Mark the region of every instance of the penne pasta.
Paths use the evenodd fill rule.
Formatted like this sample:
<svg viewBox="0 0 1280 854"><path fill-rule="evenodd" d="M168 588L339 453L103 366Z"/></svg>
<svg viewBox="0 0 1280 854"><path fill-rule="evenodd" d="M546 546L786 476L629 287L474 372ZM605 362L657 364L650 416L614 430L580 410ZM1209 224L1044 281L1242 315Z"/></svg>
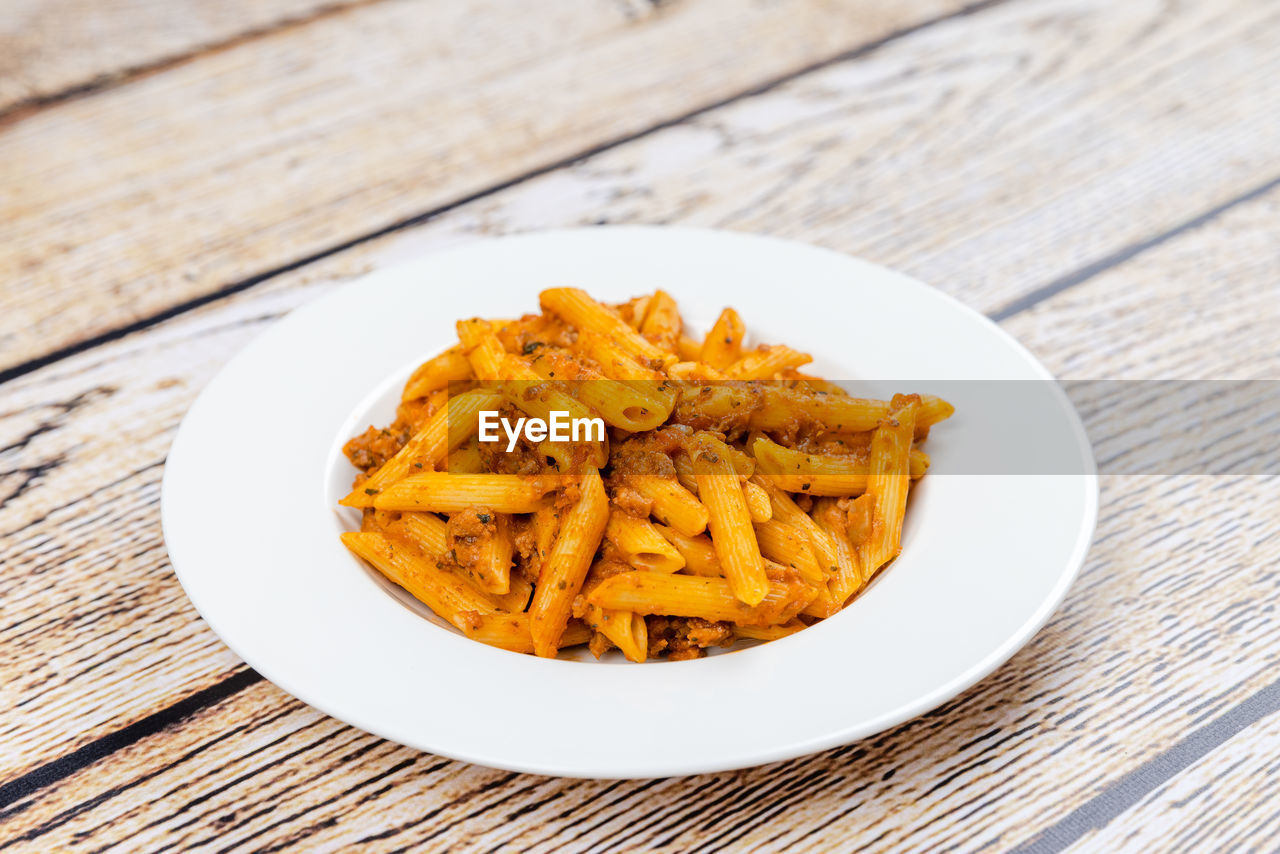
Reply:
<svg viewBox="0 0 1280 854"><path fill-rule="evenodd" d="M482 614L496 612L496 608L459 576L437 567L435 560L418 554L410 549L396 548L395 542L384 534L373 532L346 532L340 536L344 544L355 554L370 564L382 574L428 606L432 611L460 628L470 619L471 612Z"/></svg>
<svg viewBox="0 0 1280 854"><path fill-rule="evenodd" d="M610 516L605 531L606 538L615 545L633 567L645 571L670 573L678 571L686 565L683 556L657 529L648 519L642 519L615 510Z"/></svg>
<svg viewBox="0 0 1280 854"><path fill-rule="evenodd" d="M683 571L689 574L713 577L723 577L724 572L715 553L715 549L709 537L704 534L689 536L668 526L659 525L655 527L681 555L685 562Z"/></svg>
<svg viewBox="0 0 1280 854"><path fill-rule="evenodd" d="M708 510L708 527L720 564L735 595L747 605L758 605L768 593L768 581L741 485L724 443L705 433L700 433L696 438L698 444L693 453L693 462L700 498Z"/></svg>
<svg viewBox="0 0 1280 854"><path fill-rule="evenodd" d="M612 643L620 649L628 660L638 663L646 661L648 653L648 638L646 622L643 616L629 611L604 608L594 604L588 604L582 620L592 629L605 636Z"/></svg>
<svg viewBox="0 0 1280 854"><path fill-rule="evenodd" d="M689 536L697 535L707 528L709 512L699 499L673 479L655 475L632 475L627 479L629 485L644 497L652 501L652 515L661 522L674 528Z"/></svg>
<svg viewBox="0 0 1280 854"><path fill-rule="evenodd" d="M735 635L741 638L764 641L773 641L797 633L807 627L804 623L797 619L783 624L767 626L744 626L740 625L735 627Z"/></svg>
<svg viewBox="0 0 1280 854"><path fill-rule="evenodd" d="M875 500L871 535L860 549L865 578L869 578L885 563L897 556L900 549L901 532L910 480L910 450L915 428L915 416L920 404L920 397L895 395L889 415L876 430L871 447L870 473L867 491Z"/></svg>
<svg viewBox="0 0 1280 854"><path fill-rule="evenodd" d="M439 390L447 388L449 383L473 378L471 366L463 351L461 344L448 349L419 366L407 381L402 394L402 400L411 400L423 397Z"/></svg>
<svg viewBox="0 0 1280 854"><path fill-rule="evenodd" d="M528 613L500 613L480 615L461 627L467 636L482 643L517 653L532 654L534 650ZM581 621L571 620L561 636L559 644L560 649L587 643L593 631Z"/></svg>
<svg viewBox="0 0 1280 854"><path fill-rule="evenodd" d="M472 506L486 506L499 513L524 513L533 512L548 503L548 495L557 485L555 477L537 478L498 474L457 474L441 472L431 472L408 476L382 491L367 489L369 504L349 504L343 500L347 506L373 506L380 509L426 511L454 513Z"/></svg>
<svg viewBox="0 0 1280 854"><path fill-rule="evenodd" d="M736 311L731 308L727 308L722 311L713 327L707 334L702 344L701 351L697 360L718 371L723 371L738 360L741 355L743 340L745 336L745 325Z"/></svg>
<svg viewBox="0 0 1280 854"><path fill-rule="evenodd" d="M817 589L799 582L766 582L765 594L757 604L750 606L737 597L727 579L677 574L649 573L636 571L613 576L600 583L587 597L590 604L641 614L660 614L732 622L741 626L766 626L786 623L797 615L815 596Z"/></svg>
<svg viewBox="0 0 1280 854"><path fill-rule="evenodd" d="M624 351L642 364L652 368L660 367L675 361L675 357L649 341L629 325L616 313L593 299L583 291L573 288L555 288L542 291L540 298L542 307L560 316L580 330L609 337Z"/></svg>
<svg viewBox="0 0 1280 854"><path fill-rule="evenodd" d="M848 539L841 512L834 498L822 498L817 501L812 515L817 524L829 535L836 546L837 568L827 585L835 607L839 608L866 583L867 577L858 552Z"/></svg>
<svg viewBox="0 0 1280 854"><path fill-rule="evenodd" d="M573 599L580 590L603 536L609 513L608 498L599 474L593 471L579 479L579 499L563 518L557 538L553 544L530 607L531 631L534 641L535 654L545 657L554 656L571 612Z"/></svg>
<svg viewBox="0 0 1280 854"><path fill-rule="evenodd" d="M752 522L757 524L769 521L772 517L772 509L770 500L767 493L757 484L748 481L742 484L743 493Z"/></svg>
<svg viewBox="0 0 1280 854"><path fill-rule="evenodd" d="M785 370L795 368L812 361L812 357L784 345L765 345L743 356L725 369L726 376L736 379L747 380L768 379Z"/></svg>
<svg viewBox="0 0 1280 854"><path fill-rule="evenodd" d="M764 557L779 564L796 570L806 582L817 585L826 583L828 574L818 562L809 538L796 526L776 519L771 519L755 524L755 531L760 550Z"/></svg>
<svg viewBox="0 0 1280 854"><path fill-rule="evenodd" d="M648 306L639 330L644 337L668 353L677 353L678 341L681 333L682 323L676 302L672 296L665 291L657 290Z"/></svg>

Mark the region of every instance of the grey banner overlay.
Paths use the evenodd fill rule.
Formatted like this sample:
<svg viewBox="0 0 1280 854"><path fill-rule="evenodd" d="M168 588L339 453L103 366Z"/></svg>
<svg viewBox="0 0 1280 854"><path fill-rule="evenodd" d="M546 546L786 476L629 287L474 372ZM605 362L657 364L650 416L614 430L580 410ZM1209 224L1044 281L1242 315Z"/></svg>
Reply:
<svg viewBox="0 0 1280 854"><path fill-rule="evenodd" d="M955 415L933 426L928 437L919 447L930 456L929 475L1064 475L1090 473L1095 460L1098 473L1134 475L1280 475L1280 380L1073 380L1069 381L983 380L839 380L832 383L856 398L890 400L895 392L937 396L955 405ZM779 395L762 394L761 390L792 389L794 384L783 381L725 382L678 381L682 400L695 401L699 388L742 389L741 418L725 417L721 409L713 420L699 422L696 403L681 404L666 426L682 419L696 429L724 430L737 440L753 431L748 411L778 406ZM819 453L843 453L847 448L822 442L817 423L810 420L788 436L773 428L761 431L787 445L799 436L818 440L802 446ZM611 380L528 383L530 394L552 386L578 399L591 384L626 383ZM856 434L846 452L866 455L866 433L860 450ZM801 466L792 474L816 474L818 470ZM834 394L816 396L830 401Z"/></svg>

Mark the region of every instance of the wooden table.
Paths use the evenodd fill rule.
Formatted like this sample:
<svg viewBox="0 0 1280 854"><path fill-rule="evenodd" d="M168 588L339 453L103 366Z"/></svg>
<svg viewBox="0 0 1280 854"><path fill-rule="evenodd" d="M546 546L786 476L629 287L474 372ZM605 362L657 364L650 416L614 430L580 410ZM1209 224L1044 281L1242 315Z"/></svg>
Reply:
<svg viewBox="0 0 1280 854"><path fill-rule="evenodd" d="M0 603L0 848L16 850L538 849L631 848L1102 851L1273 848L1280 833L1280 621L1276 616L1280 480L1274 477L1104 476L1101 521L1086 568L1052 623L999 672L935 712L849 747L744 772L636 782L573 781L512 774L450 761L383 741L315 712L249 671L197 618L169 567L159 525L159 485L173 431L202 386L243 344L284 313L374 266L479 236L574 224L631 222L692 224L788 236L855 254L914 274L997 320L1060 376L1072 378L1277 378L1280 365L1280 6L1266 1L868 0L602 0L427 2L408 0L134 0L126 12L81 0L17 1L0 11Z"/></svg>

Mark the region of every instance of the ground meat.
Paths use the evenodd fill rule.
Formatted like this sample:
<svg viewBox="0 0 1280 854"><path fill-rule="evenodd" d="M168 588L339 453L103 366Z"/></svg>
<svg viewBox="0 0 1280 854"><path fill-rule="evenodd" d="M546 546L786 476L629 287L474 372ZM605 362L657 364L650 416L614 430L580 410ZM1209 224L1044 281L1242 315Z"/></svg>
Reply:
<svg viewBox="0 0 1280 854"><path fill-rule="evenodd" d="M388 428L369 427L364 433L349 440L343 448L344 453L353 465L365 472L378 468L388 459L396 454L407 442L411 434L410 427L406 424L398 421Z"/></svg>
<svg viewBox="0 0 1280 854"><path fill-rule="evenodd" d="M612 485L611 504L620 511L629 515L644 519L651 514L653 499L647 498L629 486L622 483Z"/></svg>
<svg viewBox="0 0 1280 854"><path fill-rule="evenodd" d="M577 341L577 331L556 316L548 318L541 315L526 315L519 319L500 325L495 330L496 335L507 351L529 356L536 354L537 350L543 346L570 347Z"/></svg>
<svg viewBox="0 0 1280 854"><path fill-rule="evenodd" d="M753 382L722 382L711 383L683 383L680 387L680 398L671 416L671 422L695 429L727 434L733 434L745 430L751 414L764 405L764 397L758 384Z"/></svg>
<svg viewBox="0 0 1280 854"><path fill-rule="evenodd" d="M496 516L490 508L479 506L470 506L459 512L450 515L447 525L447 545L451 561L462 571L474 577L481 564L486 560L487 547L496 531Z"/></svg>
<svg viewBox="0 0 1280 854"><path fill-rule="evenodd" d="M727 646L733 642L734 636L731 625L723 622L713 622L698 618L647 616L646 621L650 658L665 653L669 660L681 660L701 657L705 648L713 646Z"/></svg>

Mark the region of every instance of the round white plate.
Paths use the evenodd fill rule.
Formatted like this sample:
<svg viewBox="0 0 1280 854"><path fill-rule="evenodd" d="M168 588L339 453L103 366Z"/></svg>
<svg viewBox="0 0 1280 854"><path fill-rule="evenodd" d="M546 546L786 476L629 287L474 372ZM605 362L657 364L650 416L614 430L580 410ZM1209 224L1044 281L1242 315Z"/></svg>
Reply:
<svg viewBox="0 0 1280 854"><path fill-rule="evenodd" d="M337 537L355 522L334 509L355 474L340 454L341 442L367 425L389 422L398 389L413 365L453 342L455 320L471 316L506 317L537 310L538 291L573 284L608 302L663 288L675 295L690 326L705 329L726 304L738 308L755 340L784 342L815 355L814 371L839 379L875 379L903 391L930 392L929 383L963 379L1048 380L1048 372L1020 345L983 317L943 294L902 275L829 251L764 237L677 228L613 227L539 233L478 242L369 275L295 311L249 345L211 382L187 414L169 455L163 485L163 527L172 564L189 597L216 633L251 666L283 689L330 715L380 736L441 755L512 770L581 777L647 777L718 771L785 759L859 739L920 714L953 697L993 671L1033 636L1060 602L1085 557L1096 518L1097 488L1088 442L1066 397L1056 393L1038 420L1062 427L1047 436L1045 453L1074 461L1073 474L946 474L948 460L962 459L984 420L958 399L956 417L934 429L927 445L936 467L912 492L901 557L843 612L803 632L775 642L692 661L627 663L539 659L480 645L425 617L422 609L351 556Z"/></svg>

